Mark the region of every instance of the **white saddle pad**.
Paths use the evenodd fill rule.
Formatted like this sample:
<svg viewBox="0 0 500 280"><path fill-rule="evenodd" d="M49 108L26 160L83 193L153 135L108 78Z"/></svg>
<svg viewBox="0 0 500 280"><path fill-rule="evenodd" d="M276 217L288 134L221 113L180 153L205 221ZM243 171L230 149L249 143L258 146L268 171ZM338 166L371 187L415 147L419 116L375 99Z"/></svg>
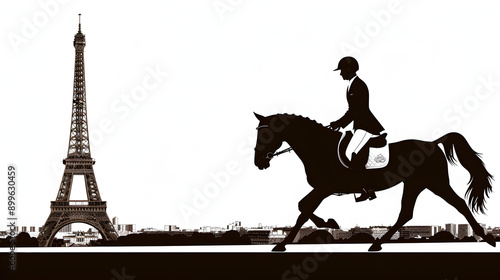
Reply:
<svg viewBox="0 0 500 280"><path fill-rule="evenodd" d="M378 148L370 147L369 152L369 156L367 162L365 166L366 169L376 169L386 167L389 161L389 145L385 145L384 147Z"/></svg>

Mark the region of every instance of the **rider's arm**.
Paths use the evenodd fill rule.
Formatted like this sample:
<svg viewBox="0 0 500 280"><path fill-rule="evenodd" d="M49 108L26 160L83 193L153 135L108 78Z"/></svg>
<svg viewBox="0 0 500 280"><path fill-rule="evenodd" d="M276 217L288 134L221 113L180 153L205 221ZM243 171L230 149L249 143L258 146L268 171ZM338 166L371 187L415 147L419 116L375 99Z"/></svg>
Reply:
<svg viewBox="0 0 500 280"><path fill-rule="evenodd" d="M356 84L349 93L348 100L349 109L340 119L331 123L330 125L332 128L345 127L357 118L364 116L364 111L368 110L368 89L365 83L363 82Z"/></svg>
<svg viewBox="0 0 500 280"><path fill-rule="evenodd" d="M349 107L349 110L338 120L330 123L330 126L335 129L336 128L342 127L343 128L353 121L353 112Z"/></svg>

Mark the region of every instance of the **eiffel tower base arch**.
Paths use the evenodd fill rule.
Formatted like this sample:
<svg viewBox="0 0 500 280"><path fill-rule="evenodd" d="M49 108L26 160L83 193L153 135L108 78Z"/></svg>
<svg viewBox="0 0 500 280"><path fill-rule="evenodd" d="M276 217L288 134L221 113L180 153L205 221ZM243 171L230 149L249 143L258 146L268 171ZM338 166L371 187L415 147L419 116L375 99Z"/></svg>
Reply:
<svg viewBox="0 0 500 280"><path fill-rule="evenodd" d="M116 240L118 236L106 212L106 201L100 201L96 202L88 201L51 201L51 212L45 224L40 231L38 238L39 246L42 247L50 247L57 232L67 225L75 223L84 223L96 228L104 240Z"/></svg>

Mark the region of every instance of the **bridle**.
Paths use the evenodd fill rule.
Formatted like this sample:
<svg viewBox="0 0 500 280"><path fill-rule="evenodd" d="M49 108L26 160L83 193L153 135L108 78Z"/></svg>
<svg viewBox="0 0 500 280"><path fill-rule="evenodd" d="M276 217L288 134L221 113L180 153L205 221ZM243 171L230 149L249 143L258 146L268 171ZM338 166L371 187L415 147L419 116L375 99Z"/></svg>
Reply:
<svg viewBox="0 0 500 280"><path fill-rule="evenodd" d="M274 157L282 154L288 152L290 152L294 149L291 147L284 149L280 151L274 153L270 152L267 153L266 158L267 159L271 160ZM261 128L269 128L269 125L261 125L256 128L258 131Z"/></svg>

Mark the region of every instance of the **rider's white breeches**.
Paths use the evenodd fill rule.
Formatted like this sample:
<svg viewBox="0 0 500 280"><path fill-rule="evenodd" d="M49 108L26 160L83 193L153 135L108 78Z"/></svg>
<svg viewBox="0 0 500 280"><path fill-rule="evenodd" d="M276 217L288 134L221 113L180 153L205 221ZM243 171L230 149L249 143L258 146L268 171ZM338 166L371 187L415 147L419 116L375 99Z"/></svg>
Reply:
<svg viewBox="0 0 500 280"><path fill-rule="evenodd" d="M351 162L352 153L358 153L370 139L373 135L373 134L361 129L357 129L355 130L354 131L353 136L348 145L346 149L346 156Z"/></svg>

